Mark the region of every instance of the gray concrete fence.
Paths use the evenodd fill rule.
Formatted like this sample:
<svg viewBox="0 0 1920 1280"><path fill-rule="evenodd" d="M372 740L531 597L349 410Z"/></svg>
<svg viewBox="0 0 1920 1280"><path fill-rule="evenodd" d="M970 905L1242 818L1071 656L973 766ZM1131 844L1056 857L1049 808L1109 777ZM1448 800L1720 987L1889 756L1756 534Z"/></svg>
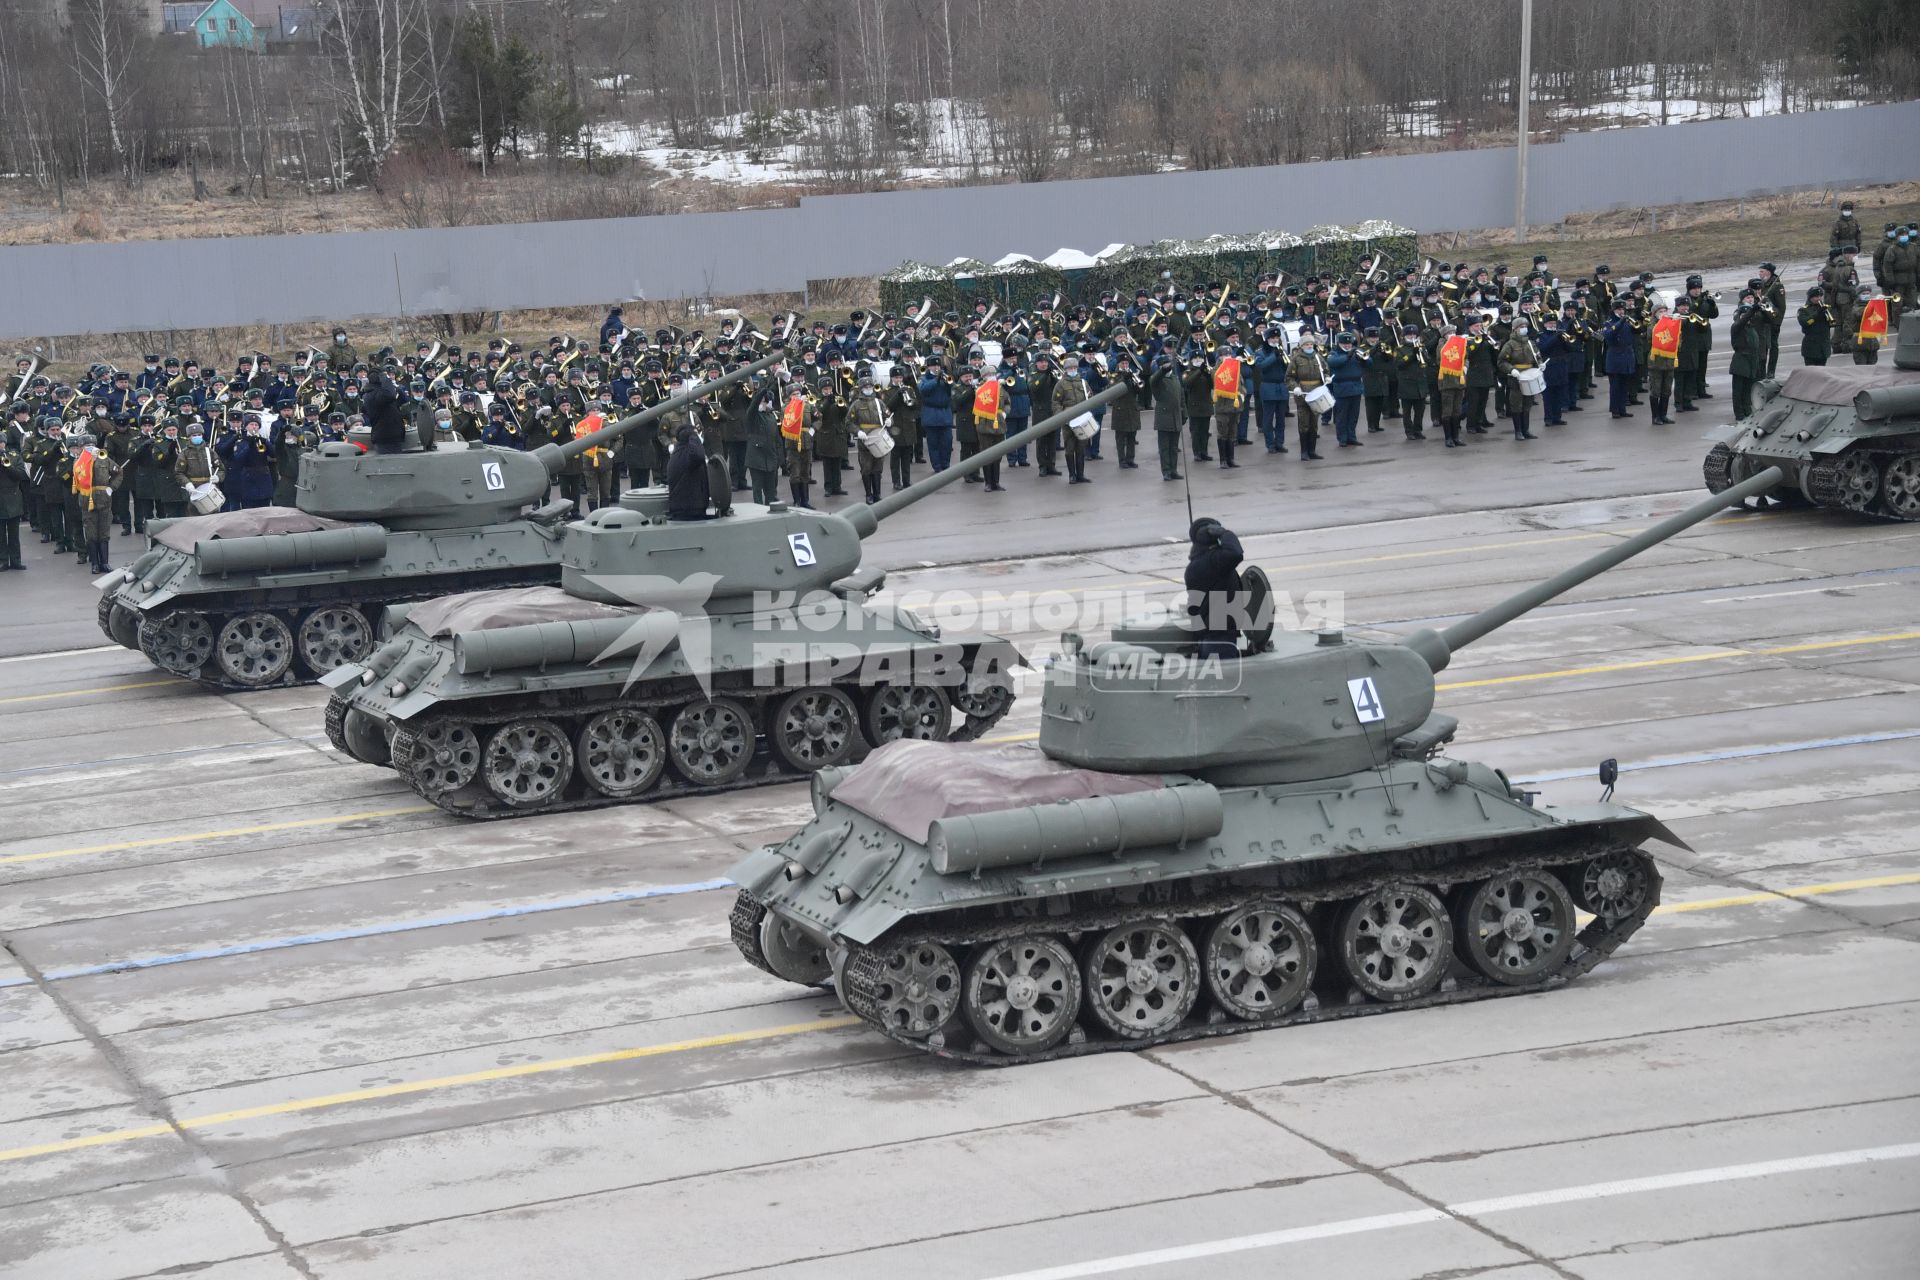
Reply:
<svg viewBox="0 0 1920 1280"><path fill-rule="evenodd" d="M883 274L905 260L995 259L1013 250L1042 257L1065 245L1091 252L1109 244L1383 218L1427 232L1502 226L1512 219L1514 149L1498 148L1291 165L1045 183L916 190L803 199L796 207L723 213L456 228L0 248L7 314L0 328L20 336L285 324L361 317L485 311L802 290L810 280ZM1920 101L1747 119L1581 133L1530 150L1529 221L1547 225L1575 213L1907 180L1920 175Z"/></svg>

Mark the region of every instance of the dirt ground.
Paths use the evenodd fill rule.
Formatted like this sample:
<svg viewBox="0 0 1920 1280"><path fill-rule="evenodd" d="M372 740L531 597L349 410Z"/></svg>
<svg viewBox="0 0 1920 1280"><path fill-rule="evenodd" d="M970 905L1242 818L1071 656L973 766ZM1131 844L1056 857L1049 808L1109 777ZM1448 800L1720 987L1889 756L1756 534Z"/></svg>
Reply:
<svg viewBox="0 0 1920 1280"><path fill-rule="evenodd" d="M1510 230L1422 236L1421 252L1440 260L1493 264L1502 261L1521 271L1535 253L1545 254L1556 273L1568 279L1590 271L1595 262L1608 261L1617 279L1645 269L1662 274L1776 260L1822 257L1839 198L1852 197L1866 234L1877 237L1886 220L1920 220L1920 182L1841 193L1800 193L1752 200L1605 212L1570 220L1516 245ZM224 368L242 351L268 351L281 357L328 341L323 326L287 326L269 329L108 334L78 339L17 339L15 349L40 351L56 373L70 376L98 359L123 367L137 365L146 351L216 359ZM395 321L357 321L348 326L357 350L369 354L387 344L406 350L423 337L483 348L495 335L531 347L558 333L592 338L604 311L584 307L475 317L479 332L450 334L415 316L404 329ZM628 325L651 329L670 324L713 331L719 322L692 302L660 302L628 306ZM873 301L877 291L873 280L836 281L814 299L814 310L836 316ZM772 315L805 308L798 295L713 300L712 306L737 307L765 329ZM349 229L330 223L299 228L308 231Z"/></svg>

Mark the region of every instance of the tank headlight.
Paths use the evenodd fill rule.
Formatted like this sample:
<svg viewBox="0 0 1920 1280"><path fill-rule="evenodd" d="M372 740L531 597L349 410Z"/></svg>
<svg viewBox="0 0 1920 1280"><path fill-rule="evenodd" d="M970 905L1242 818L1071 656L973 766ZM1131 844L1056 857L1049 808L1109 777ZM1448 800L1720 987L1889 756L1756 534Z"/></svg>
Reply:
<svg viewBox="0 0 1920 1280"><path fill-rule="evenodd" d="M783 870L785 878L790 881L796 881L807 874L806 866L795 860L789 858L785 863Z"/></svg>
<svg viewBox="0 0 1920 1280"><path fill-rule="evenodd" d="M1810 439L1810 434L1807 430L1802 430L1797 433L1795 438L1800 442L1804 442Z"/></svg>
<svg viewBox="0 0 1920 1280"><path fill-rule="evenodd" d="M1762 428L1756 426L1751 429L1751 435L1755 438L1759 438L1763 436L1764 432Z"/></svg>
<svg viewBox="0 0 1920 1280"><path fill-rule="evenodd" d="M849 885L842 884L835 887L833 891L833 898L837 904L845 905L855 900L857 895Z"/></svg>
<svg viewBox="0 0 1920 1280"><path fill-rule="evenodd" d="M389 686L389 695L396 698L403 696L407 691L408 687L405 682L396 680Z"/></svg>
<svg viewBox="0 0 1920 1280"><path fill-rule="evenodd" d="M360 680L363 685L371 685L377 678L376 673L370 669L363 669L361 673Z"/></svg>
<svg viewBox="0 0 1920 1280"><path fill-rule="evenodd" d="M123 581L127 583L132 583L135 579L135 575L131 569L128 569L123 572Z"/></svg>

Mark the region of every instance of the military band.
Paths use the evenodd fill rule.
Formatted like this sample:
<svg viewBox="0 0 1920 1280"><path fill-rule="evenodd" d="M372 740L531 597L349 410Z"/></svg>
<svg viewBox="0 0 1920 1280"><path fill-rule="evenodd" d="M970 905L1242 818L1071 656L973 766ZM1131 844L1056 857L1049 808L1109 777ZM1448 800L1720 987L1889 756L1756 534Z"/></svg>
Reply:
<svg viewBox="0 0 1920 1280"><path fill-rule="evenodd" d="M1566 284L1538 257L1525 273L1430 260L1393 269L1368 257L1348 276L1258 278L1247 291L1220 280L1183 288L1171 281L1074 305L1055 298L1027 311L981 299L968 310L852 311L844 320L778 315L764 329L736 315L706 330L629 328L622 306L609 309L594 347L560 334L526 347L499 337L467 350L432 342L360 356L344 331L286 360L245 352L226 375L211 362L148 355L137 374L97 363L70 386L23 357L6 383L5 432L0 438L0 567L17 568L22 520L49 546L101 567L113 527L135 536L153 519L296 501L300 457L328 441L376 447L372 407L416 448L483 444L522 451L578 438L777 349L787 360L567 463L558 491L582 513L617 501L623 488L663 484L682 429L692 429L728 493L793 501L844 497L850 469L869 504L912 483L916 467L939 469L1088 398L1117 379L1133 393L1006 457L1005 466L1084 485L1109 430L1118 470L1137 469L1139 432L1151 429L1163 479L1179 480L1190 463L1237 469L1256 428L1267 455L1287 455L1290 420L1300 462L1321 462L1320 429L1331 425L1339 448L1359 448L1398 420L1406 442L1427 441L1432 426L1452 449L1506 417L1518 443L1565 423L1605 378L1615 419L1650 399L1654 423L1699 410L1720 302L1694 274L1670 297L1642 272L1621 288L1607 263ZM1873 253L1874 287L1862 286L1855 263L1859 237L1848 208L1835 226L1826 265L1794 316L1807 365L1855 350L1864 310L1879 304L1896 320L1920 292L1920 229L1891 223ZM1773 263L1763 263L1741 292L1731 331L1735 413L1745 414L1756 381L1774 375L1789 302ZM1007 493L998 462L970 479L986 494Z"/></svg>

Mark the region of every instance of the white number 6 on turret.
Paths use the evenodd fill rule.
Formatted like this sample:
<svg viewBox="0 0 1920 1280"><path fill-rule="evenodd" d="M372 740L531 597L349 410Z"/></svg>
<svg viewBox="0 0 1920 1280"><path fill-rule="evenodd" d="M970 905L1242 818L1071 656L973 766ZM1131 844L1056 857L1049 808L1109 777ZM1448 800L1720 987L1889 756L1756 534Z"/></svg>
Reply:
<svg viewBox="0 0 1920 1280"><path fill-rule="evenodd" d="M1348 681L1349 695L1359 723L1365 724L1383 720L1386 714L1371 676Z"/></svg>
<svg viewBox="0 0 1920 1280"><path fill-rule="evenodd" d="M482 467L483 480L487 489L491 491L498 491L505 489L505 482L501 464L497 462L483 462Z"/></svg>

